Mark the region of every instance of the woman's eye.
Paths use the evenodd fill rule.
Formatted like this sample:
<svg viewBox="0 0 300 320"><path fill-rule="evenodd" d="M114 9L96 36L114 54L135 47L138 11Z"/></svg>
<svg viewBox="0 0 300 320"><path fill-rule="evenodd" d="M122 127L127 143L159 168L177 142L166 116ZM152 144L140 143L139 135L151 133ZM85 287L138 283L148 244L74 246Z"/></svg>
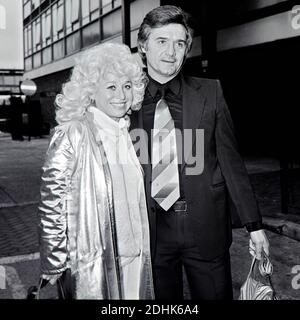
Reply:
<svg viewBox="0 0 300 320"><path fill-rule="evenodd" d="M116 90L116 86L112 85L106 88L114 91Z"/></svg>
<svg viewBox="0 0 300 320"><path fill-rule="evenodd" d="M131 86L132 85L129 84L125 85L125 88L129 90L130 88L131 90Z"/></svg>

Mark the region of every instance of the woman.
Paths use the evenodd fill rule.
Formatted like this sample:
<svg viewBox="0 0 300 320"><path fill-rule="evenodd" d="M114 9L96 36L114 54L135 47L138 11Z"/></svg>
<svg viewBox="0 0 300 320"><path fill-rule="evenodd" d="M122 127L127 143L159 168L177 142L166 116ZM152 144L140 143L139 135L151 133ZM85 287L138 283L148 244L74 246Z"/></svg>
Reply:
<svg viewBox="0 0 300 320"><path fill-rule="evenodd" d="M54 130L43 169L39 214L41 266L42 277L53 282L60 277L68 289L67 296L76 299L150 299L154 296L153 292L148 224L142 171L128 132L129 121L128 112L140 109L146 84L146 77L127 46L109 43L100 45L85 52L75 66L70 81L63 86L63 94L57 96L56 103L59 107L56 113L56 119L59 124Z"/></svg>

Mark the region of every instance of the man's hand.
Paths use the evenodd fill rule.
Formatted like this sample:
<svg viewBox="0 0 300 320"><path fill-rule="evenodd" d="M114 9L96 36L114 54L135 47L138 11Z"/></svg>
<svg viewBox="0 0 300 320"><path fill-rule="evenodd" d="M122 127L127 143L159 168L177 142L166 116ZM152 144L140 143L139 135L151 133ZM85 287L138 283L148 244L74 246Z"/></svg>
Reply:
<svg viewBox="0 0 300 320"><path fill-rule="evenodd" d="M263 229L255 231L251 232L250 232L249 249L249 251L252 256L257 256L255 257L259 260L261 260L262 256L262 249L268 256L269 254L269 242L267 237Z"/></svg>

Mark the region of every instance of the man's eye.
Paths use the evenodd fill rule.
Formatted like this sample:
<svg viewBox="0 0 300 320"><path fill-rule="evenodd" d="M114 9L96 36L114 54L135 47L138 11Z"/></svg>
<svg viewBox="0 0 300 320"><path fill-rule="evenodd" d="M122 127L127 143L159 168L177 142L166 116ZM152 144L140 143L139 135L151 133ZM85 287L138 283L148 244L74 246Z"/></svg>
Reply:
<svg viewBox="0 0 300 320"><path fill-rule="evenodd" d="M131 90L131 86L132 85L129 84L125 85L125 88L129 90L130 88Z"/></svg>
<svg viewBox="0 0 300 320"><path fill-rule="evenodd" d="M179 48L184 48L185 47L185 43L181 42L178 42L177 45Z"/></svg>
<svg viewBox="0 0 300 320"><path fill-rule="evenodd" d="M106 88L114 91L116 90L116 86L112 85Z"/></svg>
<svg viewBox="0 0 300 320"><path fill-rule="evenodd" d="M158 42L159 44L163 44L167 42L164 40L159 40Z"/></svg>

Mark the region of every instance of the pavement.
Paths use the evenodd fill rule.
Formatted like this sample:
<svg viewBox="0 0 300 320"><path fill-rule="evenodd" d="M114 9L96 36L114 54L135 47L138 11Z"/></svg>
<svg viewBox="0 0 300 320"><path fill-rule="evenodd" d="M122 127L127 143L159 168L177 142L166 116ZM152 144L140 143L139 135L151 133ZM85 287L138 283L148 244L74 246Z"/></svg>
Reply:
<svg viewBox="0 0 300 320"><path fill-rule="evenodd" d="M39 198L40 176L49 137L39 138L33 138L29 141L13 141L9 135L0 132L0 299L25 299L29 287L37 284L39 276L39 261L37 227L37 209ZM295 272L300 272L300 180L297 172L292 174L291 180L294 186L293 199L294 206L289 214L280 213L279 163L275 159L265 158L246 158L245 162L263 217L263 221L271 246L271 258L274 268L272 280L279 297L284 300L300 300L300 282ZM237 299L241 285L245 280L249 271L251 260L248 250L249 234L243 229L233 229L233 243L231 249L231 258L234 298ZM56 287L49 285L42 292L41 298L48 299L56 299ZM188 286L185 286L185 298L189 297Z"/></svg>

